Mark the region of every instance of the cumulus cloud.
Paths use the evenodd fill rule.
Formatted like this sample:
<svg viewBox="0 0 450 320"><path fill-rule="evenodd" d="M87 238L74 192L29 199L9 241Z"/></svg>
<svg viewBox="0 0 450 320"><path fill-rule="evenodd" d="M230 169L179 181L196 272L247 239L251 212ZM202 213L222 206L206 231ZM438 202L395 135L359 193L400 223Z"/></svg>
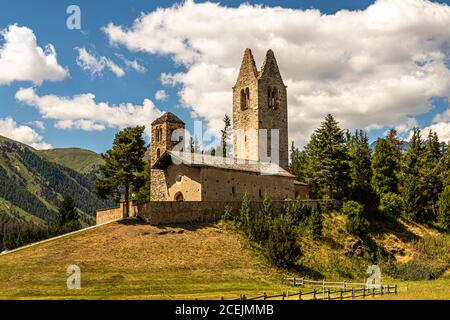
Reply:
<svg viewBox="0 0 450 320"><path fill-rule="evenodd" d="M18 141L31 146L36 149L49 149L53 147L44 141L43 137L30 127L25 125L18 125L12 118L8 117L6 118L0 118L0 135L4 136L13 140Z"/></svg>
<svg viewBox="0 0 450 320"><path fill-rule="evenodd" d="M173 74L167 73L161 75L161 81L168 85L180 85L180 98L183 105L191 110L193 116L208 119L209 129L219 128L224 114L231 113L232 103L231 88L234 84L245 47L251 47L259 66L262 62L265 51L270 48L274 50L288 90L290 136L299 143L305 142L327 113L333 113L344 127L374 129L395 126L408 126L409 119L430 110L430 97L448 97L450 93L450 72L446 65L449 61L450 9L449 5L420 0L379 0L365 10L353 11L343 10L331 15L326 15L317 10L304 10L244 4L236 8L227 7L217 3L195 3L191 1L138 16L132 26L123 26L110 23L103 28L112 45L123 45L131 51L139 51L172 57L175 63L185 65L186 71Z"/></svg>
<svg viewBox="0 0 450 320"><path fill-rule="evenodd" d="M155 99L159 101L165 101L168 97L168 96L165 90L158 90L155 94Z"/></svg>
<svg viewBox="0 0 450 320"><path fill-rule="evenodd" d="M106 67L112 72L119 78L125 76L125 71L110 59L104 56L98 57L93 54L88 52L85 48L75 48L78 52L78 56L76 61L79 67L86 71L90 72L92 76L101 75Z"/></svg>
<svg viewBox="0 0 450 320"><path fill-rule="evenodd" d="M144 73L148 70L143 66L136 60L130 60L126 58L122 55L118 54L115 55L120 58L124 62L126 67L130 69L132 69L138 72L139 73Z"/></svg>
<svg viewBox="0 0 450 320"><path fill-rule="evenodd" d="M124 128L130 126L143 125L147 125L147 133L150 133L149 123L162 114L160 110L156 108L152 101L145 99L142 105L134 105L130 103L125 103L117 105L112 105L105 102L97 102L94 95L90 93L82 94L71 97L62 97L54 95L49 95L39 96L36 92L34 88L22 88L16 94L16 99L24 104L35 107L45 119L52 119L56 120L55 127L61 129L70 129L90 131L100 131L109 128Z"/></svg>
<svg viewBox="0 0 450 320"><path fill-rule="evenodd" d="M65 79L68 75L68 71L58 64L55 47L51 44L47 44L44 48L38 47L36 37L31 29L15 25L11 25L4 29L0 29L0 39L3 38L4 42L0 49L0 84L9 84L15 81L29 81L39 86L43 81L59 81Z"/></svg>

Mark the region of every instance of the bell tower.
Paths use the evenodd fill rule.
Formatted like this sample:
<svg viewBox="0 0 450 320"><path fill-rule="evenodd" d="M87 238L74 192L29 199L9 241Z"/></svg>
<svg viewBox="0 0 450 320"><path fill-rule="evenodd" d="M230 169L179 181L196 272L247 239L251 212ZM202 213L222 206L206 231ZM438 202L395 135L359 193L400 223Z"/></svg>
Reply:
<svg viewBox="0 0 450 320"><path fill-rule="evenodd" d="M246 48L237 81L233 89L233 128L234 158L239 159L244 159L267 162L270 157L272 162L277 162L282 168L287 170L289 158L288 135L287 91L281 76L276 59L272 50L267 51L264 62L260 71L257 70L251 50ZM276 153L278 150L278 158Z"/></svg>
<svg viewBox="0 0 450 320"><path fill-rule="evenodd" d="M167 112L157 119L151 124L151 131L152 135L151 144L150 160L151 174L151 193L150 197L151 201L163 201L167 200L167 187L165 174L164 170L160 169L154 168L155 163L168 151L172 150L177 144L183 140L185 126L184 122L171 112ZM176 129L182 131L177 136L176 142L173 140L173 134Z"/></svg>

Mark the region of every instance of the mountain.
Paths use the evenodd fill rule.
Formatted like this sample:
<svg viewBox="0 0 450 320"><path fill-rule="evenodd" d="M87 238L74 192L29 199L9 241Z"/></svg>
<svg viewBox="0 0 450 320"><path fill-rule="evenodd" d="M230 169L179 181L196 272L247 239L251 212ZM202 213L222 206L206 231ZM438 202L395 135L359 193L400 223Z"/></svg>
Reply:
<svg viewBox="0 0 450 320"><path fill-rule="evenodd" d="M80 173L85 174L89 173L93 171L97 170L99 165L103 164L102 156L92 151L78 148L55 149L45 150L38 151L38 154L53 162L57 163L61 165L72 169Z"/></svg>
<svg viewBox="0 0 450 320"><path fill-rule="evenodd" d="M94 217L96 209L115 205L111 202L99 200L92 192L97 174L96 168L101 162L101 157L93 152L80 149L61 149L45 151L38 151L29 146L0 136L0 246L4 234L9 230L27 225L47 225L53 222L61 200L64 195L69 195L73 197L83 226L92 225L96 222Z"/></svg>

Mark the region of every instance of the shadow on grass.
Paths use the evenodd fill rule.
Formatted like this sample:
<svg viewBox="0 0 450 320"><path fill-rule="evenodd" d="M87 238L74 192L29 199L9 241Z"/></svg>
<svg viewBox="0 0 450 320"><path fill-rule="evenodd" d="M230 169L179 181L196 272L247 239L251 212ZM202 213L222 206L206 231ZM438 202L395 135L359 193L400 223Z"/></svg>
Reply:
<svg viewBox="0 0 450 320"><path fill-rule="evenodd" d="M170 228L176 228L188 231L195 231L206 228L214 228L217 222L194 222L192 223L176 223L170 224L152 225L154 227L163 230ZM138 218L128 218L117 222L120 224L128 226L144 225L151 225L144 221Z"/></svg>
<svg viewBox="0 0 450 320"><path fill-rule="evenodd" d="M419 240L418 236L406 228L401 222L396 219L388 217L383 218L385 219L379 220L372 220L370 224L370 234L374 236L378 236L391 233L397 237L403 242L410 242ZM413 224L415 223L409 222Z"/></svg>

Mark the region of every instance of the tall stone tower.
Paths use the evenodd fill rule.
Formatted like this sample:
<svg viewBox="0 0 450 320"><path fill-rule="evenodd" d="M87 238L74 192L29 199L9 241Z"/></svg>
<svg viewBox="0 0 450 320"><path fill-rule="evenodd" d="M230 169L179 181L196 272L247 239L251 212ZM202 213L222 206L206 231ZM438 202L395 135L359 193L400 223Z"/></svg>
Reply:
<svg viewBox="0 0 450 320"><path fill-rule="evenodd" d="M279 157L278 164L287 171L289 158L288 151L288 131L287 88L284 84L272 49L267 51L264 62L260 71L257 70L251 50L246 48L237 81L233 89L233 107L234 157L238 159L245 159L259 161L265 161L271 157L275 158L275 150L272 150L272 138L271 129L277 129L279 137ZM267 138L261 136L260 129L267 129Z"/></svg>
<svg viewBox="0 0 450 320"><path fill-rule="evenodd" d="M152 135L150 159L151 175L151 192L150 197L151 201L163 201L167 200L167 187L165 174L164 170L153 168L156 162L168 151L172 150L184 137L184 132L185 126L184 122L171 112L167 112L157 119L151 124L151 129ZM182 134L178 135L177 141L173 141L173 132L178 129L182 129Z"/></svg>

